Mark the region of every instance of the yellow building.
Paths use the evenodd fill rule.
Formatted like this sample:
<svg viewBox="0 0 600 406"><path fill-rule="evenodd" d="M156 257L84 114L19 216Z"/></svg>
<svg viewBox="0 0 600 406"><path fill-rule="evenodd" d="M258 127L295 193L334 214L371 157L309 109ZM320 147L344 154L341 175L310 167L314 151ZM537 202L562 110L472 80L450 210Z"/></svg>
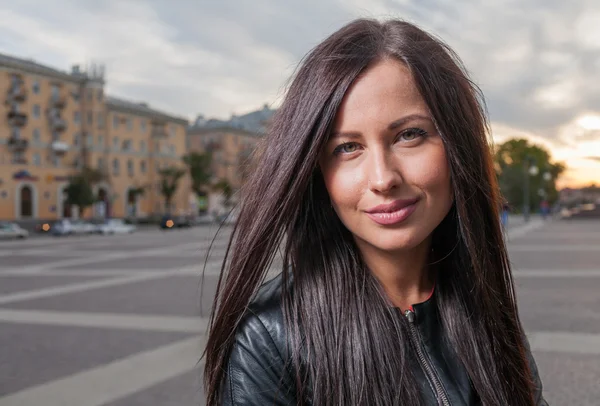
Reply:
<svg viewBox="0 0 600 406"><path fill-rule="evenodd" d="M239 116L233 115L230 120L205 119L200 115L189 128L187 133L189 150L201 153L208 152L212 153L212 169L214 181L225 180L230 184L236 193L244 181L250 158L258 143L263 136L274 112L265 105L262 109ZM214 192L209 195L208 210L220 212L222 208L219 193Z"/></svg>
<svg viewBox="0 0 600 406"><path fill-rule="evenodd" d="M95 194L105 204L99 204L81 215L88 217L100 214L123 218L129 213L140 216L164 212L164 201L158 187L158 169L170 165L181 166L181 155L185 154L187 120L157 111L147 106L104 96L104 73L102 67L93 67L85 73L76 66L68 73L30 61L0 54L0 94L5 96L0 129L0 220L50 220L78 215L64 203L64 190L68 183L68 178L85 164L104 170L107 176L105 181L95 187ZM174 210L187 210L189 201L189 179L183 178L172 203ZM146 186L146 192L134 202L130 189Z"/></svg>

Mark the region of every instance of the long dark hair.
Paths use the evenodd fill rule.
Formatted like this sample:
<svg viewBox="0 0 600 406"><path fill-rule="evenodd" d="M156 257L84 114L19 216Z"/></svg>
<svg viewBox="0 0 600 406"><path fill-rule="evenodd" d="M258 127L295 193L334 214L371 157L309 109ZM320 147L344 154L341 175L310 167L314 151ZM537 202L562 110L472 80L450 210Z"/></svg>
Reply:
<svg viewBox="0 0 600 406"><path fill-rule="evenodd" d="M436 296L441 319L452 345L467 371L483 405L531 405L533 401L530 374L526 358L523 332L517 312L514 286L498 216L499 193L492 164L488 139L489 129L482 94L468 76L459 58L447 45L408 22L394 20L382 22L362 18L347 25L322 42L303 59L255 160L255 167L242 190L241 211L233 231L218 286L206 350L205 383L208 405L220 404L220 388L238 324L266 274L276 252L281 248L283 259L283 287L293 278L292 290L284 290L283 306L294 366L299 399L309 391L314 405L421 405L417 383L408 365L406 322L392 312L378 282L364 264L350 234L332 210L317 162L319 155L328 138L336 113L349 86L363 70L382 58L395 58L409 67L418 88L428 106L444 142L455 200L453 208L434 232L432 243L440 269L436 283Z"/></svg>

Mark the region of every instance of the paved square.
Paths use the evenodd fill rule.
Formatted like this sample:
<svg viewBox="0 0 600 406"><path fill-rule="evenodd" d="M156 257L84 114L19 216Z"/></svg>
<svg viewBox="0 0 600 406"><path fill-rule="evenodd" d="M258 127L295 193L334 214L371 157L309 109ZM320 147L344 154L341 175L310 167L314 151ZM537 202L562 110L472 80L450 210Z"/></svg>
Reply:
<svg viewBox="0 0 600 406"><path fill-rule="evenodd" d="M229 229L223 228L213 243L216 228L200 227L163 233L157 229L142 229L136 234L124 236L87 236L79 238L33 238L23 242L0 242L0 406L167 406L204 404L199 360L202 352L208 314L214 294L220 267L218 263L225 251ZM521 317L532 346L545 387L545 396L551 405L597 405L600 395L600 293L600 221L553 221L544 223L535 218L530 224L512 223L507 236L510 258L514 268ZM200 293L201 275L207 251L212 242L213 247L206 270L202 301ZM200 314L200 303L205 311Z"/></svg>

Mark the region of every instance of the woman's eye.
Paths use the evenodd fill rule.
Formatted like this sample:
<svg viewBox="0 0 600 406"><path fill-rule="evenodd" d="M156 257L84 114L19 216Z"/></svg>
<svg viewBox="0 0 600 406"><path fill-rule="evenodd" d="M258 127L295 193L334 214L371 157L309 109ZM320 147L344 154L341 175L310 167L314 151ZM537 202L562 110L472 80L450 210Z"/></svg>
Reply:
<svg viewBox="0 0 600 406"><path fill-rule="evenodd" d="M334 155L337 155L343 153L343 154L347 154L355 152L357 149L357 144L352 142L350 143L346 143L342 144L335 148L334 152Z"/></svg>
<svg viewBox="0 0 600 406"><path fill-rule="evenodd" d="M425 130L418 128L410 128L405 130L399 134L399 138L407 142L412 141L420 137L424 137L428 134Z"/></svg>

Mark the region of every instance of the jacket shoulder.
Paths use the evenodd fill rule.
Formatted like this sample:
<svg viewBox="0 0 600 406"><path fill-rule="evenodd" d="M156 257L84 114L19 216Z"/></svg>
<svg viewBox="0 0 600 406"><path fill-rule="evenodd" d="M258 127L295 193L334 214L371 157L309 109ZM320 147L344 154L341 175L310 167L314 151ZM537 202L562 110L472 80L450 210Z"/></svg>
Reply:
<svg viewBox="0 0 600 406"><path fill-rule="evenodd" d="M290 360L287 354L286 335L283 316L281 295L283 290L281 274L261 286L249 306L236 331L233 348L228 363L223 395L225 405L269 404L282 405L295 404L295 394L294 379L290 370Z"/></svg>

